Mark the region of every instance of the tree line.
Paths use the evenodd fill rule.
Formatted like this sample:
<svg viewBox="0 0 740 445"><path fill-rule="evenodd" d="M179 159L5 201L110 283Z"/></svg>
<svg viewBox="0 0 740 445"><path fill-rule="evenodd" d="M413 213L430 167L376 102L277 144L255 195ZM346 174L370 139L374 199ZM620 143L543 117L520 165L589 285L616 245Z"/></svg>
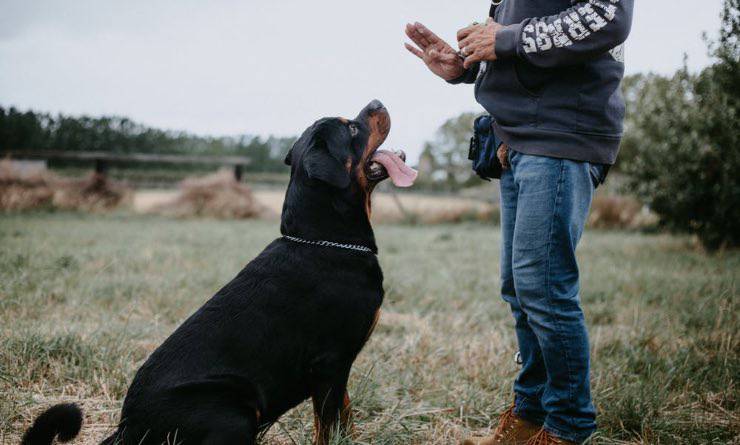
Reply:
<svg viewBox="0 0 740 445"><path fill-rule="evenodd" d="M269 137L265 138L247 135L232 137L215 137L199 136L183 132L162 130L146 126L124 117L99 117L56 115L28 110L24 111L11 107L7 108L0 106L0 152L21 152L30 150L91 151L111 152L119 154L138 153L245 156L251 158L250 169L269 172L285 170L282 161L296 138Z"/></svg>

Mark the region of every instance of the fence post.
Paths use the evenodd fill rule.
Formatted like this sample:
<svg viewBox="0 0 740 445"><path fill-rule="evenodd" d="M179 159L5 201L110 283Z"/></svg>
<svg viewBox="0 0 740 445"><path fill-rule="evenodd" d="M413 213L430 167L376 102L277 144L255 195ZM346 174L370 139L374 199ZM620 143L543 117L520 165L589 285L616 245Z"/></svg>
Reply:
<svg viewBox="0 0 740 445"><path fill-rule="evenodd" d="M100 159L96 159L95 162L95 173L99 175L106 176L108 172L108 168L109 168L107 161Z"/></svg>

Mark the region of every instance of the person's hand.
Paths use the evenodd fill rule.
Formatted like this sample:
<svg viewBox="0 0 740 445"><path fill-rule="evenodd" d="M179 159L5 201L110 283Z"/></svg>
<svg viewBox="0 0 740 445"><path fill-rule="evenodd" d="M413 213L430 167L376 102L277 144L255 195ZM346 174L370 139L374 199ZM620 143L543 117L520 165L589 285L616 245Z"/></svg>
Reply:
<svg viewBox="0 0 740 445"><path fill-rule="evenodd" d="M501 144L497 151L497 156L503 169L507 171L510 167L508 160L508 146L505 144Z"/></svg>
<svg viewBox="0 0 740 445"><path fill-rule="evenodd" d="M417 47L405 42L405 46L407 50L421 59L432 72L443 79L448 81L458 78L464 73L463 60L452 47L422 24L417 22L413 24L407 24L405 34L417 45Z"/></svg>
<svg viewBox="0 0 740 445"><path fill-rule="evenodd" d="M464 68L467 69L475 63L483 61L494 61L497 57L495 53L496 34L503 26L489 18L486 24L475 24L462 29L457 34L458 43L462 56L465 57L464 64Z"/></svg>

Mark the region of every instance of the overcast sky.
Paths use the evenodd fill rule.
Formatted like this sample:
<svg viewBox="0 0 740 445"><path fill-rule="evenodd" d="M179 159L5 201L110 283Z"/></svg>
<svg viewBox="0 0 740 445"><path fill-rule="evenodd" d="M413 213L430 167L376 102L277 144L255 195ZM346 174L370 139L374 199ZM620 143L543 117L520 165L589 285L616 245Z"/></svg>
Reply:
<svg viewBox="0 0 740 445"><path fill-rule="evenodd" d="M319 117L329 115L354 116L366 102L376 97L386 104L394 122L388 146L405 149L413 159L443 121L461 112L477 110L470 86L449 86L434 77L402 47L404 23L418 20L452 41L457 29L487 15L489 0L376 0L372 1L238 0L0 0L0 105L63 113L96 115L111 114L127 116L148 125L212 135L256 134L294 135ZM684 52L689 56L689 65L694 71L709 63L701 36L705 30L713 36L718 28L721 0L636 0L635 24L626 49L627 73L648 72L671 73L681 66Z"/></svg>

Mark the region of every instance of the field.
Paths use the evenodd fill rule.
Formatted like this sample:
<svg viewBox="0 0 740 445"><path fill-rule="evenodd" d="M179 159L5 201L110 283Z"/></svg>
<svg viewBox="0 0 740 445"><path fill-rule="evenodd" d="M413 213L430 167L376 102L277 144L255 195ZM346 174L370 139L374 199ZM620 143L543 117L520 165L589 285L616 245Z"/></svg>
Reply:
<svg viewBox="0 0 740 445"><path fill-rule="evenodd" d="M82 437L74 443L94 444L113 428L127 384L142 361L178 324L229 279L279 233L274 221L177 220L125 213L92 216L69 213L32 213L0 217L0 443L17 443L20 432L43 407L62 401L79 401L86 413ZM593 360L593 389L599 412L599 430L591 443L700 444L740 443L738 289L740 251L710 256L698 250L688 238L593 230L587 233L579 250L582 275L582 298L590 325ZM454 225L382 225L376 228L385 275L386 299L380 325L356 363L350 382L357 422L356 444L453 444L472 431L484 432L511 401L511 383L516 373L514 336L509 311L498 295L498 229L488 224ZM310 444L312 428L309 405L304 404L275 425L262 442L268 444Z"/></svg>

